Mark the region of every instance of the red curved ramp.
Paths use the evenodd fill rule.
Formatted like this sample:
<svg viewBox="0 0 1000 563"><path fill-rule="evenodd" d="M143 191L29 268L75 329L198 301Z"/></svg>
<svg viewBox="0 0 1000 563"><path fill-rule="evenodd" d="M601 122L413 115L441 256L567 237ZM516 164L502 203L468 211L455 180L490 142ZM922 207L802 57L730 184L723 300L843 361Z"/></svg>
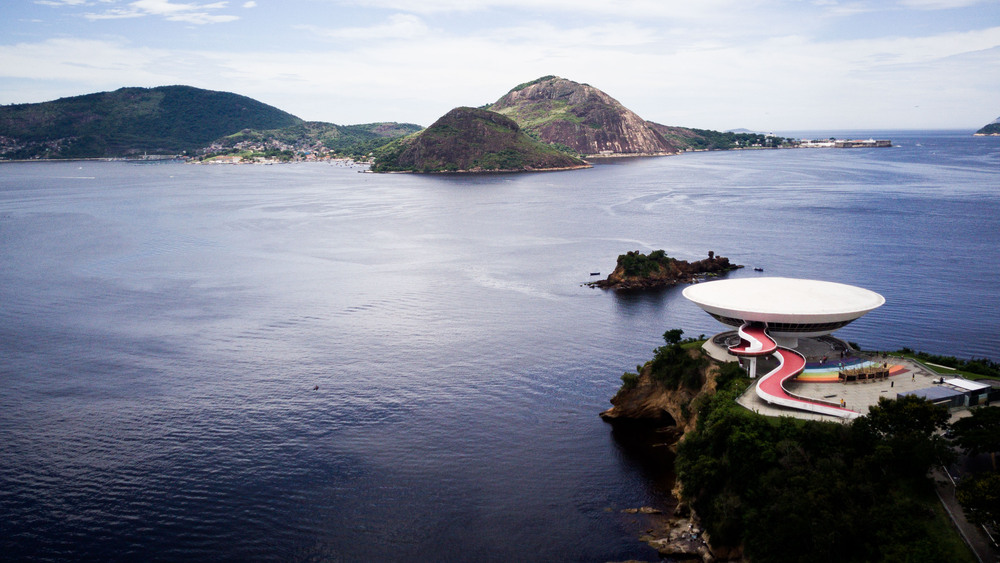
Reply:
<svg viewBox="0 0 1000 563"><path fill-rule="evenodd" d="M729 347L729 351L733 354L739 356L762 356L772 354L777 348L777 344L767 333L765 327L748 323L744 323L738 330L741 341L739 345Z"/></svg>
<svg viewBox="0 0 1000 563"><path fill-rule="evenodd" d="M838 417L851 419L862 415L855 411L819 401L802 398L789 394L784 387L784 383L800 374L805 369L806 361L802 355L788 348L778 347L774 354L779 362L778 367L762 377L757 383L756 392L759 397L766 402L784 407Z"/></svg>

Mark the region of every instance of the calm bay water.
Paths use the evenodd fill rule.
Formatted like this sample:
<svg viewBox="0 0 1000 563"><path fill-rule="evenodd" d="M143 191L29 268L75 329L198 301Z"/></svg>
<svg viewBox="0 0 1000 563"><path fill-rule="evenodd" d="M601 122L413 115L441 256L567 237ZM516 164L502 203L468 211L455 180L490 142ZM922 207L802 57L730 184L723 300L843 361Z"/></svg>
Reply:
<svg viewBox="0 0 1000 563"><path fill-rule="evenodd" d="M896 142L893 149L749 151L619 160L587 170L526 175L456 176L371 175L328 164L226 167L88 162L0 164L0 552L4 558L120 560L607 560L656 557L636 540L644 524L620 509L669 502L670 469L621 443L597 416L620 384L619 375L649 358L665 329L683 328L688 335L716 333L722 327L680 296L680 289L623 295L584 287L592 272L609 273L620 252L662 248L679 259L701 259L709 250L777 276L807 277L860 285L884 294L887 304L836 334L870 348L910 347L936 353L999 359L1000 138L973 138L966 132L862 132ZM732 276L759 276L748 267Z"/></svg>

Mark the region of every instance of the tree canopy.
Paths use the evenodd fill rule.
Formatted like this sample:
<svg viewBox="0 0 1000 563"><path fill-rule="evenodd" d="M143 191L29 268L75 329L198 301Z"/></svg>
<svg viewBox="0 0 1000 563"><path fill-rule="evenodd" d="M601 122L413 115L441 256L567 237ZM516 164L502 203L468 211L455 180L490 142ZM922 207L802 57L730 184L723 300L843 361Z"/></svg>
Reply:
<svg viewBox="0 0 1000 563"><path fill-rule="evenodd" d="M784 418L765 418L739 406L734 400L741 390L734 380L703 405L696 430L688 434L680 445L675 467L683 488L682 496L691 502L713 539L723 545L743 545L746 556L755 561L940 561L966 557L964 547L945 540L934 510L937 500L926 474L931 466L948 456L947 444L934 433L947 423L948 412L918 397L881 401L851 425Z"/></svg>
<svg viewBox="0 0 1000 563"><path fill-rule="evenodd" d="M994 470L996 469L996 453L1000 451L1000 407L982 407L972 411L971 416L957 420L951 425L957 444L972 455L987 453L991 454Z"/></svg>

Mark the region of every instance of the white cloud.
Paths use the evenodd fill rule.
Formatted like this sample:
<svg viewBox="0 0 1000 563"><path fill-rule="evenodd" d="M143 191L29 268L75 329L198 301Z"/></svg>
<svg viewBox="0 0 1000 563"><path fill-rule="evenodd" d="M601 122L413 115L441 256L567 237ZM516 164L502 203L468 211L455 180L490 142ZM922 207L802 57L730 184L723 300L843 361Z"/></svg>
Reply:
<svg viewBox="0 0 1000 563"><path fill-rule="evenodd" d="M88 4L88 0L35 0L35 4L58 7L61 6L82 6Z"/></svg>
<svg viewBox="0 0 1000 563"><path fill-rule="evenodd" d="M561 27L552 18L510 19L493 27L438 27L450 19L396 12L372 26L309 30L335 40L324 45L302 39L292 51L262 45L253 51L215 51L188 49L150 49L120 41L56 40L0 47L0 84L15 80L76 81L79 93L130 85L183 84L249 95L305 118L346 124L389 119L428 124L454 106L490 103L518 83L551 73L599 87L645 118L668 124L722 129L741 126L757 129L872 126L960 126L977 120L962 117L995 105L995 92L1000 89L1000 75L981 71L1000 66L1000 27L922 37L895 37L817 42L806 29L791 35L786 24L761 32L750 22L737 32L645 19L581 18L578 25ZM150 10L159 5L161 18L188 12L176 8L196 5L161 2L140 4ZM902 109L918 105L923 113L909 116ZM198 11L218 10L222 3L203 4Z"/></svg>
<svg viewBox="0 0 1000 563"><path fill-rule="evenodd" d="M899 2L903 7L925 10L941 10L961 8L985 3L990 0L900 0Z"/></svg>
<svg viewBox="0 0 1000 563"><path fill-rule="evenodd" d="M241 6L244 8L253 8L257 6L256 2L252 0L246 2Z"/></svg>
<svg viewBox="0 0 1000 563"><path fill-rule="evenodd" d="M175 3L170 0L138 0L130 3L125 8L112 8L100 13L88 13L83 16L90 20L99 20L133 18L148 16L159 16L171 21L183 22L199 25L229 22L238 20L240 16L221 14L212 14L211 11L223 9L227 6L227 2L218 2L207 4Z"/></svg>
<svg viewBox="0 0 1000 563"><path fill-rule="evenodd" d="M412 39L427 35L430 30L418 16L410 14L394 14L384 23L366 27L324 29L313 26L298 26L302 29L308 30L319 36L334 39L347 39L351 40L362 39L378 40L383 39Z"/></svg>
<svg viewBox="0 0 1000 563"><path fill-rule="evenodd" d="M706 17L722 18L735 11L751 13L768 4L762 0L701 0L697 2L686 0L415 0L333 0L337 4L347 6L360 6L426 14L448 12L470 12L496 9L508 11L513 10L523 10L535 12L554 12L564 14L597 14L609 17L618 17L640 14L644 17L668 17L674 19L684 19Z"/></svg>

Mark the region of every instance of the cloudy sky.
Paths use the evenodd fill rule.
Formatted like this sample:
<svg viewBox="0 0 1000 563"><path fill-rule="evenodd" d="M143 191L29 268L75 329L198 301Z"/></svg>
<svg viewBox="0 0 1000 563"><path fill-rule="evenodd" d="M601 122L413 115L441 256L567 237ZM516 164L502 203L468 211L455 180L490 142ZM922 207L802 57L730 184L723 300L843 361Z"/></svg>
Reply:
<svg viewBox="0 0 1000 563"><path fill-rule="evenodd" d="M129 86L187 85L244 94L307 119L347 124L394 120L428 125L452 107L490 103L521 82L552 74L597 86L645 118L665 124L717 129L744 128L773 131L899 128L978 128L1000 115L1000 0L136 0L4 0L0 8L0 104L35 102Z"/></svg>

